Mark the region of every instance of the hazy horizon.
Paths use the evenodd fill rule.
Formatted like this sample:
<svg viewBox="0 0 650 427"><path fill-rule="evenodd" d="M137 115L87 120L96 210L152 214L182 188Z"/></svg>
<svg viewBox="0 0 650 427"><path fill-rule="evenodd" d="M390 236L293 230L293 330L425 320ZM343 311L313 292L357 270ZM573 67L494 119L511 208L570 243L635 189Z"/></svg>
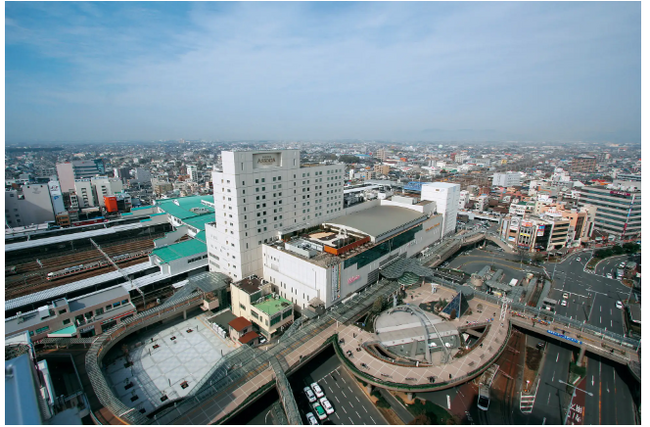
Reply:
<svg viewBox="0 0 650 427"><path fill-rule="evenodd" d="M7 143L104 141L209 140L304 140L499 141L588 141L639 142L641 134L641 3L118 3L57 3L9 2L5 4L5 135Z"/></svg>

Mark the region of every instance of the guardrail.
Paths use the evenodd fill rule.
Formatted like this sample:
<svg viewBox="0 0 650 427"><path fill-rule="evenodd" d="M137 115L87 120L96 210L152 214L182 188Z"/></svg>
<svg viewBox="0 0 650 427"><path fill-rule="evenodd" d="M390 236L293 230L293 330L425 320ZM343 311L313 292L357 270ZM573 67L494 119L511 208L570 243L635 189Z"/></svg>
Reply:
<svg viewBox="0 0 650 427"><path fill-rule="evenodd" d="M183 310L199 305L203 298L202 294L191 294L168 306L163 305L143 312L115 326L99 336L90 347L85 360L87 373L94 391L100 402L118 419L129 424L149 424L149 419L134 408L128 407L115 396L104 376L100 365L106 352L112 348L122 337L161 320L163 315L173 311Z"/></svg>
<svg viewBox="0 0 650 427"><path fill-rule="evenodd" d="M479 375L495 362L507 345L508 340L505 340L499 347L498 351L481 366L473 370L462 376L453 379L449 381L443 381L430 384L423 384L411 385L387 381L380 379L358 369L344 354L338 343L338 334L335 334L333 343L335 351L338 357L351 372L357 377L374 385L400 391L407 391L411 392L422 391L435 391L433 390L448 388L467 381ZM505 335L509 335L512 327L508 323L508 333Z"/></svg>

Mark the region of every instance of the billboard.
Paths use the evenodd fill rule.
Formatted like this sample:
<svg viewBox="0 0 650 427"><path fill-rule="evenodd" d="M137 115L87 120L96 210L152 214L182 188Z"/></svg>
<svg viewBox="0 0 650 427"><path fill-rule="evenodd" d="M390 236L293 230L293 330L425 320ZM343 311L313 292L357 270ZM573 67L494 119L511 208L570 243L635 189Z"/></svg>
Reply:
<svg viewBox="0 0 650 427"><path fill-rule="evenodd" d="M65 208L59 181L49 181L48 186L50 194L55 215L65 211Z"/></svg>
<svg viewBox="0 0 650 427"><path fill-rule="evenodd" d="M544 235L545 231L545 225L539 225L537 231L537 236L539 237Z"/></svg>
<svg viewBox="0 0 650 427"><path fill-rule="evenodd" d="M281 154L278 152L274 153L263 153L253 154L253 168L256 169L260 168L277 167L281 165Z"/></svg>

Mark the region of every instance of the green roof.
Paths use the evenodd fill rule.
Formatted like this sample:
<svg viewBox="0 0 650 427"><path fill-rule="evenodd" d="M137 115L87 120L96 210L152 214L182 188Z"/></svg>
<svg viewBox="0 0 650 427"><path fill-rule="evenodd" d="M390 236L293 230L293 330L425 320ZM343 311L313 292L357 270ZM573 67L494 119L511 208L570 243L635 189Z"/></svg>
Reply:
<svg viewBox="0 0 650 427"><path fill-rule="evenodd" d="M48 336L61 335L76 335L77 331L76 325L72 324L69 326L64 328L50 333Z"/></svg>
<svg viewBox="0 0 650 427"><path fill-rule="evenodd" d="M179 198L156 200L156 206L173 216L181 220L203 215L205 214L195 213L190 210L193 208L205 208L214 213L214 209L201 203L203 200L213 202L215 198L211 195L207 195L205 196L194 196ZM178 205L174 202L177 201Z"/></svg>
<svg viewBox="0 0 650 427"><path fill-rule="evenodd" d="M206 237L206 232L204 231L200 231L195 237L195 238L204 242L207 242Z"/></svg>
<svg viewBox="0 0 650 427"><path fill-rule="evenodd" d="M277 299L272 298L269 294L262 302L254 304L253 307L265 313L270 316L272 316L287 309L288 307L292 307L293 305L290 301L284 298L280 297Z"/></svg>
<svg viewBox="0 0 650 427"><path fill-rule="evenodd" d="M178 259L198 254L207 252L207 247L205 242L195 239L185 241L159 248L154 249L152 253L165 263Z"/></svg>
<svg viewBox="0 0 650 427"><path fill-rule="evenodd" d="M213 212L208 214L203 214L199 216L194 217L183 220L184 223L200 230L205 230L205 224L211 222L215 222L215 216Z"/></svg>

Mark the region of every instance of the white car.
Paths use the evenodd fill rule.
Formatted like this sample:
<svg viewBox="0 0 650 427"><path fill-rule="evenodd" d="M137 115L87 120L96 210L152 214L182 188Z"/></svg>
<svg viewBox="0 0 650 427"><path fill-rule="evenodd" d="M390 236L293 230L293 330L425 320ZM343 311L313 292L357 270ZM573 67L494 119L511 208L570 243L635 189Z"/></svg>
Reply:
<svg viewBox="0 0 650 427"><path fill-rule="evenodd" d="M564 307L568 306L567 305L567 301L566 300L562 300L561 302L561 306Z"/></svg>
<svg viewBox="0 0 650 427"><path fill-rule="evenodd" d="M607 278L612 279L613 277L614 276L610 273L607 273L606 276Z"/></svg>
<svg viewBox="0 0 650 427"><path fill-rule="evenodd" d="M322 406L325 410L328 415L334 413L334 409L329 401L326 397L323 397L319 400Z"/></svg>
<svg viewBox="0 0 650 427"><path fill-rule="evenodd" d="M316 402L317 400L317 398L309 387L306 387L303 389L310 403Z"/></svg>
<svg viewBox="0 0 650 427"><path fill-rule="evenodd" d="M310 425L317 425L319 424L318 421L311 411L306 414L306 417Z"/></svg>
<svg viewBox="0 0 650 427"><path fill-rule="evenodd" d="M322 390L319 385L315 382L311 384L311 387L314 392L315 393L317 398L321 398L325 396L324 392Z"/></svg>
<svg viewBox="0 0 650 427"><path fill-rule="evenodd" d="M616 308L619 309L623 309L623 305L621 301L617 301L616 304Z"/></svg>
<svg viewBox="0 0 650 427"><path fill-rule="evenodd" d="M564 298L562 299L567 299L569 298L569 294L568 293L564 293L562 297Z"/></svg>
<svg viewBox="0 0 650 427"><path fill-rule="evenodd" d="M582 261L581 260L581 258L579 257L575 260L578 262Z"/></svg>

